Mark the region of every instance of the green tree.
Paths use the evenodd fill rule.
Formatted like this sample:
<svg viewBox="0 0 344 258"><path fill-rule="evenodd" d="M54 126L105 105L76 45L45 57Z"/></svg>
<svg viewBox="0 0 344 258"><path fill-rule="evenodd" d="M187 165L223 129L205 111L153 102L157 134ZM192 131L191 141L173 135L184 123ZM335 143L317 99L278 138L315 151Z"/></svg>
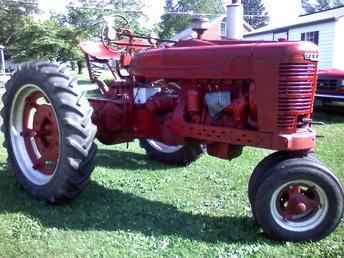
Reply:
<svg viewBox="0 0 344 258"><path fill-rule="evenodd" d="M261 0L242 0L242 3L244 8L244 12L245 18L244 16L245 21L251 25L252 27L256 29L264 26L267 25L268 21L269 21L269 17L264 4Z"/></svg>
<svg viewBox="0 0 344 258"><path fill-rule="evenodd" d="M132 29L136 32L140 32L144 31L140 25L139 27L139 19L143 16L141 11L143 5L141 0L129 0L125 1L121 0L113 0L107 1L105 5L103 1L98 1L78 0L71 3L67 6L67 11L63 14L58 14L54 16L59 20L61 26L69 28L61 32L64 35L61 37L65 39L68 47L63 48L60 54L60 59L64 61L73 60L78 64L79 72L80 72L84 63L84 57L78 47L79 42L86 39L100 38L101 29L104 24L104 18L118 14L124 16L128 19Z"/></svg>
<svg viewBox="0 0 344 258"><path fill-rule="evenodd" d="M23 0L19 1L5 0L0 0L1 7L0 12L0 18L2 22L0 28L0 44L5 44L9 51L11 58L18 61L22 61L32 59L46 59L63 62L70 61L75 61L81 66L84 59L83 55L77 45L83 40L98 37L100 33L101 24L99 24L101 18L111 13L111 10L138 10L142 7L140 0L127 0L124 9L124 1L120 0L108 0L106 5L100 5L98 0L94 3L88 0L77 0L73 1L74 5L68 5L66 14L59 14L51 15L50 19L45 21L40 21L33 18L33 15L39 13L36 0ZM137 21L140 16L133 13L127 17L133 21ZM135 26L138 26L138 21Z"/></svg>
<svg viewBox="0 0 344 258"><path fill-rule="evenodd" d="M159 36L166 39L171 37L188 27L191 23L192 15L187 13L190 12L196 13L215 14L212 16L216 16L216 14L224 14L224 9L222 0L216 0L212 1L204 0L180 0L176 1L172 0L166 0L165 7L165 14L161 18L162 21L159 25L160 33L159 31Z"/></svg>
<svg viewBox="0 0 344 258"><path fill-rule="evenodd" d="M9 0L0 0L0 19L1 23L0 28L0 44L7 46L11 45L12 43L16 41L16 37L19 30L21 30L27 20L26 17L30 16L39 12L37 0L23 0L19 1Z"/></svg>
<svg viewBox="0 0 344 258"><path fill-rule="evenodd" d="M321 11L336 7L344 5L344 0L318 0L314 1L306 0L302 0L302 6L306 13L313 13L319 11Z"/></svg>
<svg viewBox="0 0 344 258"><path fill-rule="evenodd" d="M68 42L66 42L65 38L61 37L61 30L66 28L61 28L59 24L56 20L52 20L41 22L35 21L30 17L26 17L23 27L17 31L16 37L16 41L8 47L12 58L17 61L23 61L31 59L47 59L57 61L60 59L60 55L62 50L68 47Z"/></svg>
<svg viewBox="0 0 344 258"><path fill-rule="evenodd" d="M74 26L80 37L87 38L91 38L98 37L105 17L113 16L117 14L126 17L134 28L132 29L139 29L139 24L138 20L143 16L142 9L143 7L142 0L108 0L105 5L103 1L75 0L77 1L72 2L67 6L67 10L65 14L61 14L56 16L58 18L62 25L68 24Z"/></svg>

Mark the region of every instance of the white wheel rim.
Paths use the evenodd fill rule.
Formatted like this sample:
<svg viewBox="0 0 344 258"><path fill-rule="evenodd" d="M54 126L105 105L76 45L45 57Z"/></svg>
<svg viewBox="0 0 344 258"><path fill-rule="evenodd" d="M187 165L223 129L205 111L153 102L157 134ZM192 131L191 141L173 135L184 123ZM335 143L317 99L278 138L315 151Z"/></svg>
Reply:
<svg viewBox="0 0 344 258"><path fill-rule="evenodd" d="M38 91L51 103L50 99L48 97L37 85L31 84L26 84L19 89L14 96L10 112L9 123L9 128L10 140L13 153L15 157L17 163L20 169L26 178L32 183L36 185L41 186L49 183L55 174L57 169L57 166L51 175L46 175L42 174L39 170L33 168L33 163L29 155L25 145L24 138L21 134L23 130L23 116L25 104L25 99L33 93L33 92ZM55 107L51 106L56 117L56 113L54 108ZM60 136L60 129L58 128L59 132L58 133ZM59 162L59 157L57 162Z"/></svg>
<svg viewBox="0 0 344 258"><path fill-rule="evenodd" d="M168 145L158 141L150 139L147 140L147 141L151 146L152 147L156 150L160 152L161 152L169 154L179 151L182 147L183 149L183 145Z"/></svg>
<svg viewBox="0 0 344 258"><path fill-rule="evenodd" d="M271 214L275 222L281 227L287 230L297 232L305 232L311 230L315 228L322 223L328 211L328 199L326 194L324 190L317 184L313 182L306 180L295 180L282 185L275 190L272 196L270 203ZM305 216L300 216L295 220L289 220L283 217L278 209L277 204L279 202L278 198L282 190L290 185L301 185L306 186L316 191L320 204L320 206L313 211L308 214L305 214Z"/></svg>

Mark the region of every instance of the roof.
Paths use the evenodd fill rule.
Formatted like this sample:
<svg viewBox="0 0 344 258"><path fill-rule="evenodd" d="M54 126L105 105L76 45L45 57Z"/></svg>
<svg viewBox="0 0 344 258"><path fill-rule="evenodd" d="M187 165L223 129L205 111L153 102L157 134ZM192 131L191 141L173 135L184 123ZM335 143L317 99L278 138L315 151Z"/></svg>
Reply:
<svg viewBox="0 0 344 258"><path fill-rule="evenodd" d="M192 30L192 26L189 26L189 27L182 31L178 33L173 37L172 36L171 40L179 41L178 40L186 38L193 35L193 32L196 36L198 34ZM227 16L225 15L221 15L209 21L209 26L215 25L215 24L220 22L226 19ZM245 21L244 20L243 24L247 31L252 31L254 30L252 26Z"/></svg>
<svg viewBox="0 0 344 258"><path fill-rule="evenodd" d="M319 23L335 21L340 18L344 16L344 6L339 6L341 7L338 7L310 14L304 15L302 15L298 17L291 22L287 23L275 24L269 25L245 34L245 36L252 36L280 30L287 29L293 27L297 27L306 25L311 24L315 24Z"/></svg>

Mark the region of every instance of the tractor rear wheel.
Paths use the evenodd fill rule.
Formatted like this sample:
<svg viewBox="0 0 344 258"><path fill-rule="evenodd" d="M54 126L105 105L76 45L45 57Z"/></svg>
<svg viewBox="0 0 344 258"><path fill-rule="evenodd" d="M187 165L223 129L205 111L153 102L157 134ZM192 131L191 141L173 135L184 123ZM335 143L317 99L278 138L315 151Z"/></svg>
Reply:
<svg viewBox="0 0 344 258"><path fill-rule="evenodd" d="M36 199L54 203L62 203L77 197L86 187L94 166L96 147L94 140L96 133L96 129L91 120L92 110L88 102L83 96L76 82L60 72L58 66L45 62L31 62L23 65L6 84L6 91L2 98L4 106L1 112L3 120L3 130L5 137L4 145L7 149L9 167L14 173L19 184Z"/></svg>
<svg viewBox="0 0 344 258"><path fill-rule="evenodd" d="M277 240L290 241L298 241L319 240L325 237L333 231L339 223L343 215L343 210L344 198L343 189L337 178L322 164L306 157L295 157L280 162L273 167L270 171L271 175L262 182L256 194L253 206L258 224L263 228L264 232L272 238Z"/></svg>
<svg viewBox="0 0 344 258"><path fill-rule="evenodd" d="M167 145L161 142L154 140L149 139L145 139L140 141L140 147L144 148L149 158L168 164L173 165L179 165L184 166L188 165L199 158L202 152L203 152L201 146L196 144L176 145Z"/></svg>

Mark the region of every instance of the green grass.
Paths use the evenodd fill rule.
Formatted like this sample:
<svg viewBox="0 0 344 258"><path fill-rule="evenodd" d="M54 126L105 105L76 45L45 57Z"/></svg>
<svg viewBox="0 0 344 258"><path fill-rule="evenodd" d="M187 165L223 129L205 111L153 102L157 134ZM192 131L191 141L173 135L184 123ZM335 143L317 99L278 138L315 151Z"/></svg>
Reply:
<svg viewBox="0 0 344 258"><path fill-rule="evenodd" d="M187 168L170 167L147 160L137 143L132 143L127 151L125 145L107 147L99 144L99 150L97 156L97 166L92 176L92 181L84 193L72 203L62 206L51 206L33 200L15 184L15 180L7 171L5 150L1 148L0 155L0 257L163 257L344 257L344 222L340 225L336 231L323 241L311 243L296 243L275 242L268 239L255 224L252 218L247 198L247 183L251 172L258 162L270 152L247 147L241 157L229 162L205 156ZM324 137L318 139L317 155L331 167L342 181L344 181L344 117L318 114L316 119L327 121L327 126L317 127L318 133Z"/></svg>

